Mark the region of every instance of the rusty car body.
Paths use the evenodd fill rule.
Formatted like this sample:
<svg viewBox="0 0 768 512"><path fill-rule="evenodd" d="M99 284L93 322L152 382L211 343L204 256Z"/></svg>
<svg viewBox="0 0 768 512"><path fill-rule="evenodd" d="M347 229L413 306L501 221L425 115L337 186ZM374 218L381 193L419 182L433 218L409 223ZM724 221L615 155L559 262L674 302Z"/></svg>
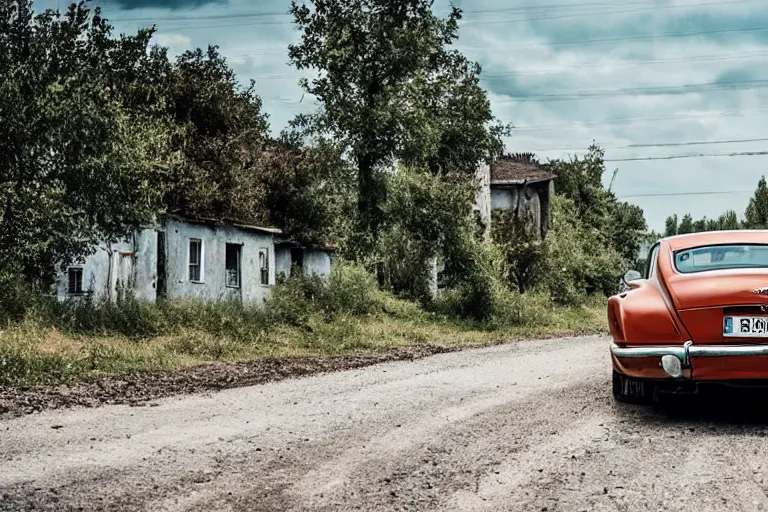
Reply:
<svg viewBox="0 0 768 512"><path fill-rule="evenodd" d="M700 233L663 238L650 248L644 276L626 283L623 291L609 299L607 313L612 340L613 394L619 401L642 402L658 398L660 393L695 393L704 385L733 386L768 386L768 231L741 230Z"/></svg>

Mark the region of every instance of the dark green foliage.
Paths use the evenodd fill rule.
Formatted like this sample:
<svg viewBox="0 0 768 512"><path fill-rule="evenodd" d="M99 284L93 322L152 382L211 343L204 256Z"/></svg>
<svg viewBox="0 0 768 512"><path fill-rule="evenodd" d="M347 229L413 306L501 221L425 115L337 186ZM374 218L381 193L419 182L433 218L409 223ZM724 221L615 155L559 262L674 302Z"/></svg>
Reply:
<svg viewBox="0 0 768 512"><path fill-rule="evenodd" d="M753 195L744 213L744 222L740 221L736 212L730 209L716 218L704 218L694 221L691 215L687 213L679 223L677 214L666 218L664 236L710 231L748 229L768 229L768 188L765 177L761 177Z"/></svg>
<svg viewBox="0 0 768 512"><path fill-rule="evenodd" d="M492 234L494 242L501 248L510 277L510 283L520 294L532 289L542 282L549 270L547 261L548 253L546 242L525 229L525 222L509 210L500 210L492 212Z"/></svg>
<svg viewBox="0 0 768 512"><path fill-rule="evenodd" d="M748 205L745 212L745 227L749 229L764 229L768 228L768 187L764 175L759 181L755 192Z"/></svg>
<svg viewBox="0 0 768 512"><path fill-rule="evenodd" d="M30 0L0 0L0 179L0 273L22 273L27 279L49 281L54 263L67 262L88 252L93 241L116 239L152 219L160 207L169 160L170 133L166 122L153 118L153 103L160 95L155 79L157 53L146 52L153 31L144 29L133 36L112 37L111 28L100 16L99 10L90 11L84 2L72 4L62 16L50 11L35 16Z"/></svg>
<svg viewBox="0 0 768 512"><path fill-rule="evenodd" d="M556 196L552 204L553 227L548 238L548 271L546 279L546 287L557 302L564 304L572 304L581 302L586 294L598 293L608 295L616 291L619 277L627 267L621 253L595 228L579 219L577 206L569 198Z"/></svg>
<svg viewBox="0 0 768 512"><path fill-rule="evenodd" d="M443 177L433 175L425 169L401 167L387 182L389 192L385 208L385 224L378 251L383 264L385 284L400 296L425 302L431 300L430 284L432 263L438 259L446 261L446 274L449 279L460 278L454 254L467 238L471 239L471 219L472 189L468 181L459 176Z"/></svg>
<svg viewBox="0 0 768 512"><path fill-rule="evenodd" d="M506 129L492 126L493 118L485 91L479 85L480 67L450 47L457 38L461 11L454 7L446 18L437 18L432 9L433 0L415 0L384 2L376 0L313 0L307 4L293 0L290 10L302 39L289 47L289 58L297 68L321 71L322 75L302 83L304 89L321 103L321 109L315 114L298 118L295 125L318 134L327 134L342 142L354 163L358 181L358 200L360 228L366 236L360 237L360 242L375 245L384 222L386 195L385 175L396 159L407 165L428 167L435 174L458 172L472 173L479 161L501 151L500 136Z"/></svg>
<svg viewBox="0 0 768 512"><path fill-rule="evenodd" d="M605 172L604 159L604 150L593 144L584 157L568 160L558 160L547 164L547 168L557 175L556 186L556 194L572 200L577 218L589 228L596 230L594 241L602 246L609 246L618 251L628 265L634 264L640 245L640 237L648 230L642 209L635 205L619 201L613 193L604 188L601 178Z"/></svg>
<svg viewBox="0 0 768 512"><path fill-rule="evenodd" d="M166 202L170 210L179 210L189 215L223 219L236 219L244 223L264 224L268 222L264 204L264 191L258 180L262 152L266 149L268 138L268 124L266 115L261 111L261 99L255 94L253 82L245 89L240 88L234 73L215 47L209 47L206 53L199 49L183 53L170 68L167 81L167 115L173 120L175 127L175 149L184 157L173 170L172 185L166 196Z"/></svg>

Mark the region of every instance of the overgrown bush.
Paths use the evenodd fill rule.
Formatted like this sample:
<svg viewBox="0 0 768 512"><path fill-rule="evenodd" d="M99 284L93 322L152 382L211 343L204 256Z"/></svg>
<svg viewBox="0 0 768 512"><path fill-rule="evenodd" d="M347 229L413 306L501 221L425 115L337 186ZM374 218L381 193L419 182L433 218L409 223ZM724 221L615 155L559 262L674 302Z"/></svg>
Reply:
<svg viewBox="0 0 768 512"><path fill-rule="evenodd" d="M282 323L295 326L305 325L312 314L321 314L330 319L339 315L353 315L358 316L371 315L383 312L385 308L385 294L380 291L374 277L361 265L338 260L334 263L330 276L323 278L315 276L306 276L298 273L283 281L274 290L272 296L266 307L267 317L274 323Z"/></svg>
<svg viewBox="0 0 768 512"><path fill-rule="evenodd" d="M615 248L604 242L604 237L595 229L580 221L573 201L564 197L555 196L552 203L553 227L547 240L548 260L548 270L545 282L546 287L557 302L563 304L577 304L582 302L587 295L594 293L610 294L616 291L619 276L625 263L622 257Z"/></svg>
<svg viewBox="0 0 768 512"><path fill-rule="evenodd" d="M546 242L542 240L528 229L525 222L517 217L513 210L498 210L493 212L492 221L492 232L493 240L499 249L505 265L510 286L522 293L535 288L543 282L548 271L548 258Z"/></svg>

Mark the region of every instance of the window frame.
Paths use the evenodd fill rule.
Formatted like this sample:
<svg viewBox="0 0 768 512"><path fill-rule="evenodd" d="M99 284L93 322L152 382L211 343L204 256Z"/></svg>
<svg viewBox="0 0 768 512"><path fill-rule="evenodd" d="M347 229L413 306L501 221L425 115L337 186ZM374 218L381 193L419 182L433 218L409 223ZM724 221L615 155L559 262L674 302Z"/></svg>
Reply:
<svg viewBox="0 0 768 512"><path fill-rule="evenodd" d="M85 290L83 286L84 276L84 270L82 266L72 266L67 268L67 296L81 296L85 294ZM72 290L72 281L73 275L77 275L75 274L79 274L79 289ZM75 288L77 288L77 282L75 279Z"/></svg>
<svg viewBox="0 0 768 512"><path fill-rule="evenodd" d="M193 283L200 284L204 283L204 244L201 238L189 237L187 246L188 250L187 265L187 273L188 281ZM193 249L192 251L193 243L197 243L198 248L196 252L197 258L197 262L193 265L192 260ZM197 279L193 279L192 270L193 267L197 267Z"/></svg>
<svg viewBox="0 0 768 512"><path fill-rule="evenodd" d="M703 249L735 247L764 247L768 250L768 244L762 243L717 243L697 246L672 251L671 258L672 267L675 273L682 275L694 275L709 272L713 272L735 270L743 270L768 269L768 265L764 266L753 265L741 266L729 266L710 268L704 268L696 270L687 271L681 270L678 266L677 257L679 253Z"/></svg>
<svg viewBox="0 0 768 512"><path fill-rule="evenodd" d="M258 249L258 255L259 275L258 279L261 286L271 286L270 266L269 255L269 249L263 247ZM261 257L263 253L264 257L264 266L262 266L261 261ZM264 271L266 271L266 282L264 282Z"/></svg>
<svg viewBox="0 0 768 512"><path fill-rule="evenodd" d="M237 243L227 242L225 245L225 285L227 288L238 289L242 287L242 255L243 243ZM236 258L237 284L235 285L231 284L229 278L229 272L230 268L228 266L229 261L228 254L230 247L236 248Z"/></svg>
<svg viewBox="0 0 768 512"><path fill-rule="evenodd" d="M648 260L646 264L646 279L650 279L655 276L658 264L658 259L660 246L660 242L655 242L649 250Z"/></svg>

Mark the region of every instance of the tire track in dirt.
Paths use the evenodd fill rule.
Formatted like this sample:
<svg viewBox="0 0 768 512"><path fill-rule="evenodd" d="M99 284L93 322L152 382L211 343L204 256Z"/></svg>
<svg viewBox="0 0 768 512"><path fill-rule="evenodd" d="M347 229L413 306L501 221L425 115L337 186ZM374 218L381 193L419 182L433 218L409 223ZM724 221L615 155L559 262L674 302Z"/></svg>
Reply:
<svg viewBox="0 0 768 512"><path fill-rule="evenodd" d="M706 511L723 512L768 510L768 401L717 402L707 399L695 406L671 405L665 410L615 404L610 395L610 361L605 338L584 338L521 343L400 362L216 393L164 399L156 407L132 408L123 406L55 411L0 422L0 510L208 511L401 510L492 511Z"/></svg>

